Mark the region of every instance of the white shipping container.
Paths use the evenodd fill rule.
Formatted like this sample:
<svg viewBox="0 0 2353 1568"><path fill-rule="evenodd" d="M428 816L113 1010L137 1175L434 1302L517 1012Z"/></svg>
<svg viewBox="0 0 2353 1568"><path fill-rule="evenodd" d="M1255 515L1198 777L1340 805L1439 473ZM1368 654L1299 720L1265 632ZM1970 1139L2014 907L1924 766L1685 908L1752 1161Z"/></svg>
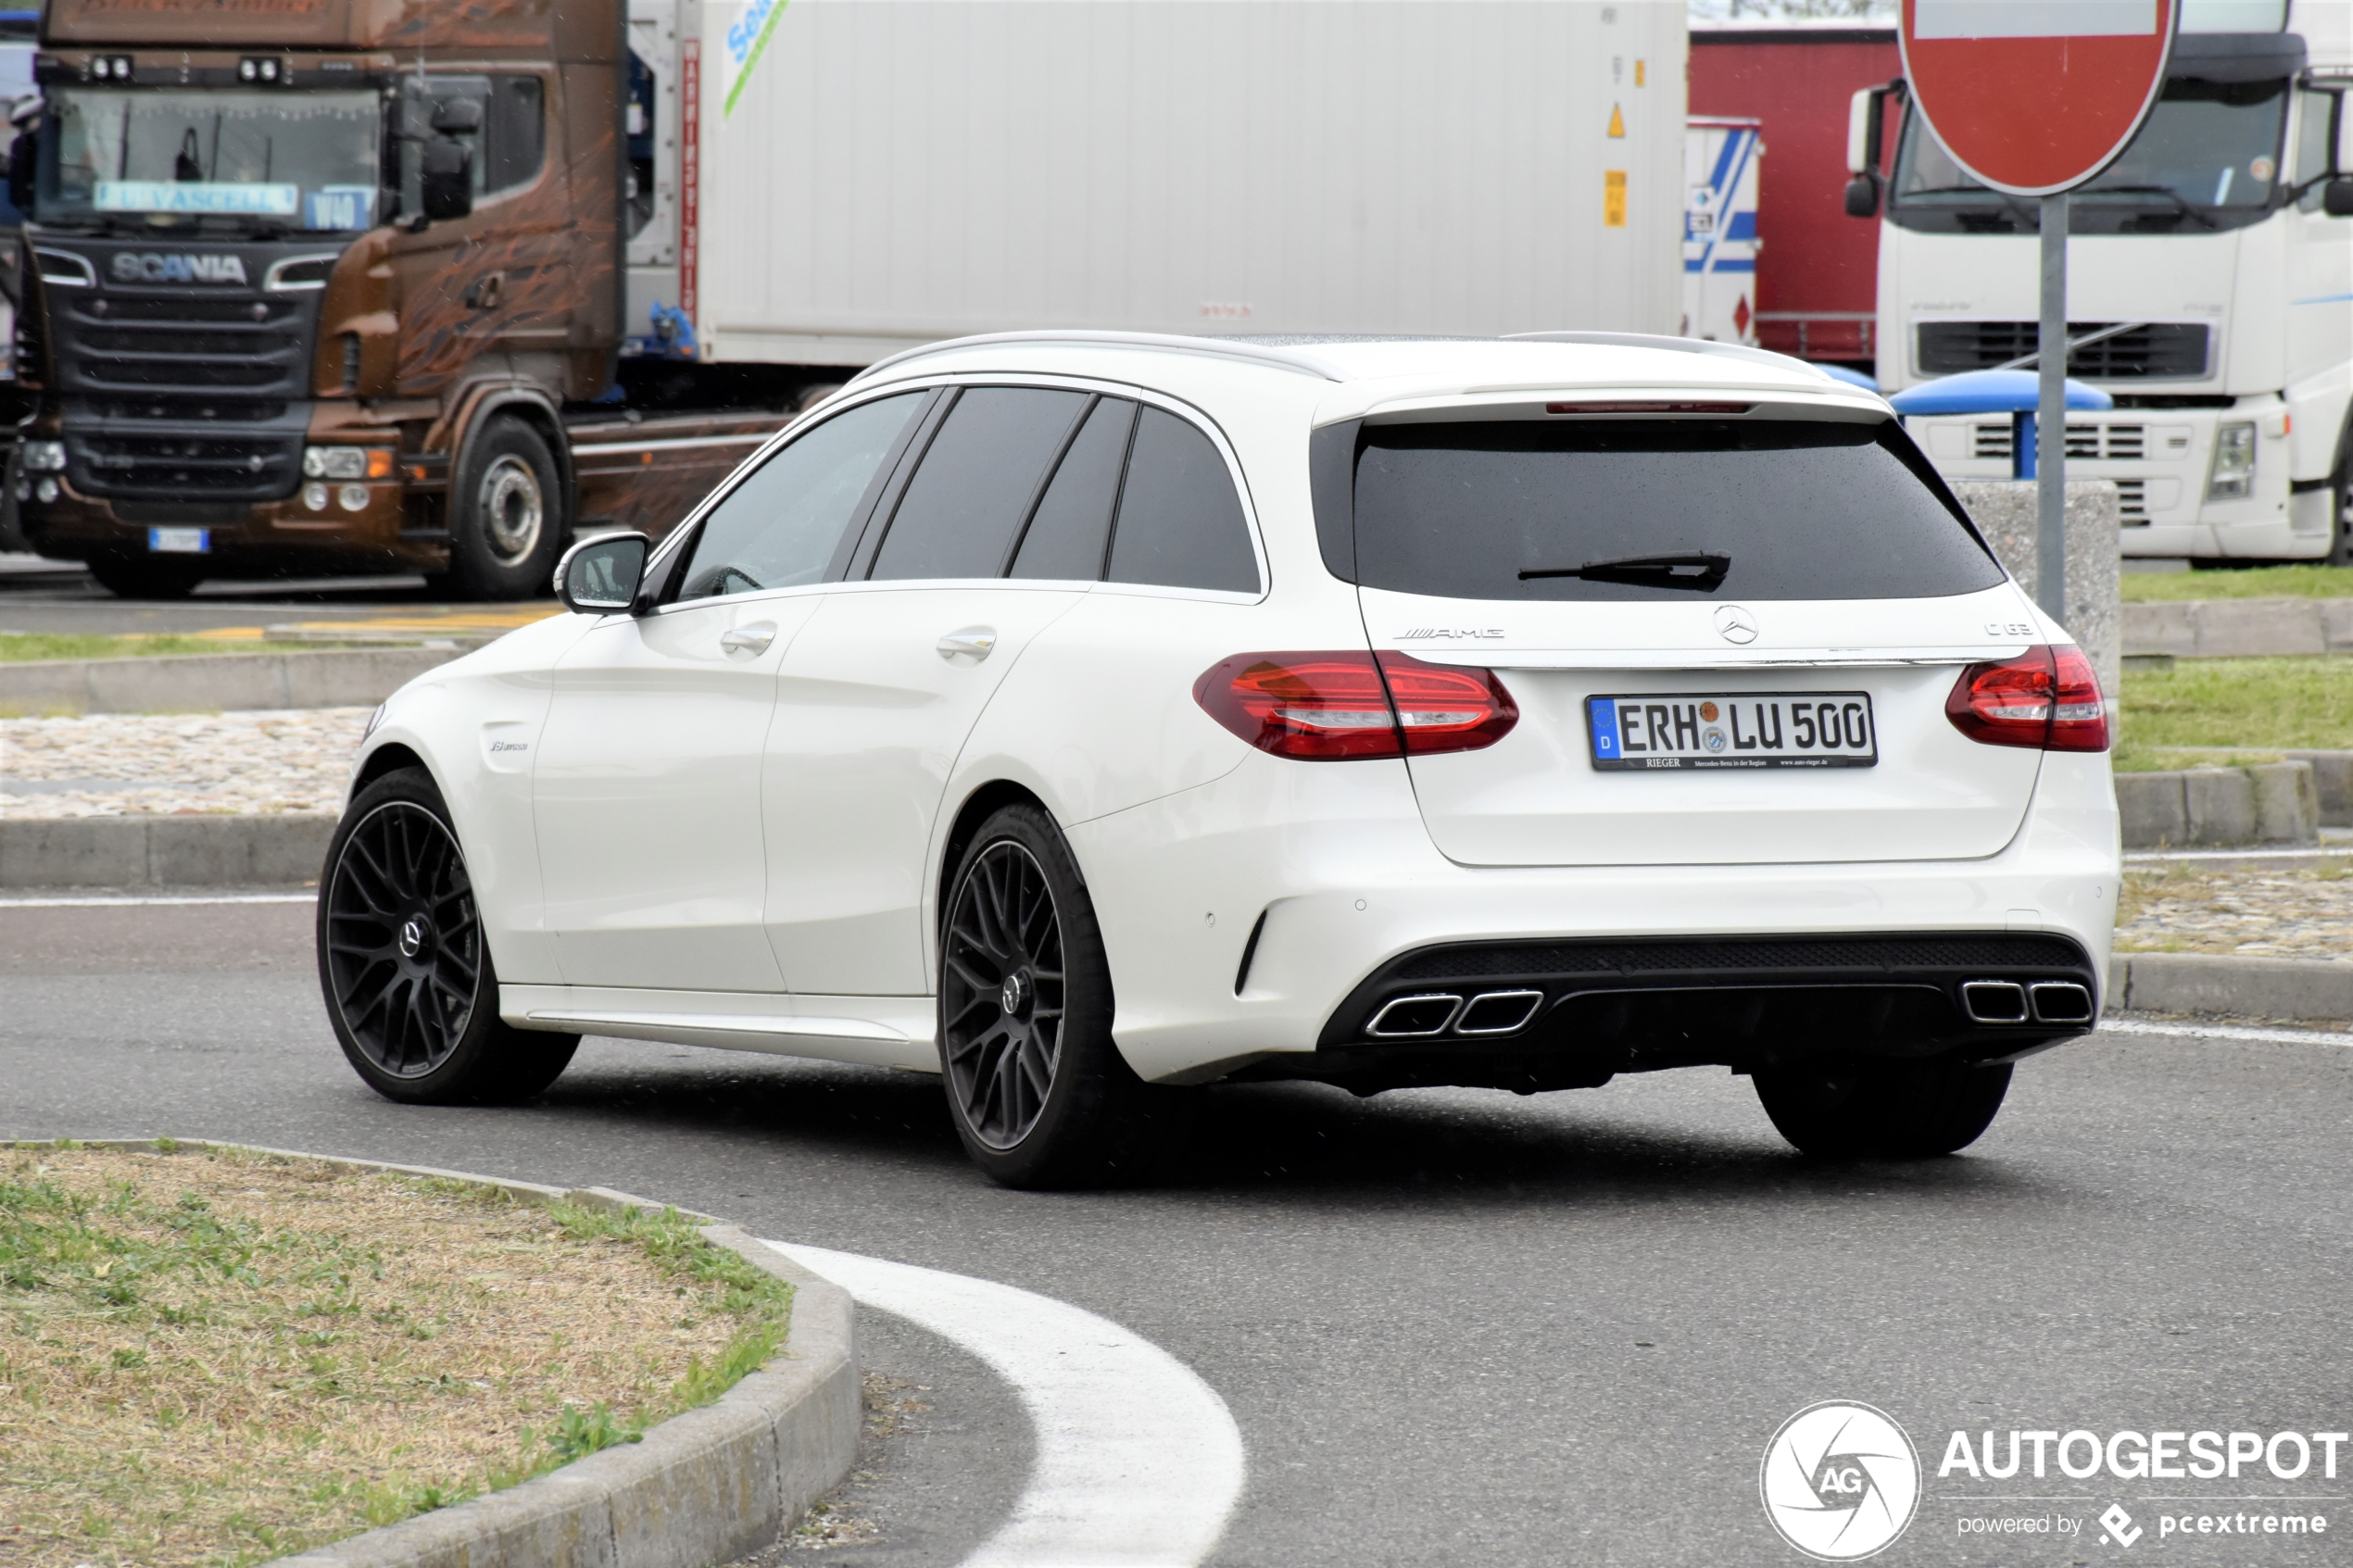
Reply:
<svg viewBox="0 0 2353 1568"><path fill-rule="evenodd" d="M1556 328L1675 332L1680 322L1686 34L1683 6L1642 0L727 0L698 6L635 0L635 35L650 45L660 12L675 22L678 113L698 97L699 116L660 220L633 243L633 332L663 291L689 299L703 360L853 365L948 335L1038 327L1270 333L1382 332L1487 334Z"/></svg>

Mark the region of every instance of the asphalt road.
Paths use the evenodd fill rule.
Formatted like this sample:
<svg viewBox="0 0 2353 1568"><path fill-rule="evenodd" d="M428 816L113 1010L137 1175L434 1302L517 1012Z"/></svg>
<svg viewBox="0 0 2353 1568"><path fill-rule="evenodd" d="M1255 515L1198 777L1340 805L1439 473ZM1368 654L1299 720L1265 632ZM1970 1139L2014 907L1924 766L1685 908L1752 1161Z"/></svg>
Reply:
<svg viewBox="0 0 2353 1568"><path fill-rule="evenodd" d="M519 607L449 602L430 591L422 576L207 582L187 598L176 600L127 600L115 597L74 565L20 555L0 556L0 632L82 634L191 633L294 623L329 628L346 623L516 612ZM552 613L557 607L550 602L537 606L538 613Z"/></svg>
<svg viewBox="0 0 2353 1568"><path fill-rule="evenodd" d="M2322 1044L2107 1035L2029 1062L1993 1131L1965 1157L1914 1165L1814 1164L1780 1143L1743 1081L1717 1072L1656 1074L1552 1097L1428 1090L1364 1100L1308 1085L1222 1090L1169 1179L1143 1191L1044 1197L992 1189L965 1165L929 1078L598 1039L543 1102L514 1110L402 1110L368 1094L333 1051L312 985L307 909L283 905L0 909L0 1136L177 1133L619 1188L729 1216L758 1234L989 1278L1075 1303L1145 1335L1196 1371L1229 1405L1248 1449L1245 1493L1213 1562L1228 1564L1795 1563L1759 1506L1759 1460L1781 1423L1816 1400L1867 1400L1904 1425L1927 1468L1918 1517L1879 1563L2327 1562L2353 1558L2353 1449L2340 1454L2339 1478L2274 1479L2256 1464L2234 1482L1938 1476L1954 1430L2343 1432L2353 1425L2347 1252L2353 1240L2353 1052ZM1029 1430L1013 1392L953 1345L868 1312L865 1360L906 1411L896 1434L870 1441L845 1504L878 1538L776 1560L903 1566L952 1563L999 1524L1024 1482ZM2160 1513L2325 1515L2326 1537L2159 1536ZM1964 1518L2074 1521L2078 1535L1962 1536ZM2134 1547L2103 1543L2095 1516L2115 1502L2133 1515Z"/></svg>

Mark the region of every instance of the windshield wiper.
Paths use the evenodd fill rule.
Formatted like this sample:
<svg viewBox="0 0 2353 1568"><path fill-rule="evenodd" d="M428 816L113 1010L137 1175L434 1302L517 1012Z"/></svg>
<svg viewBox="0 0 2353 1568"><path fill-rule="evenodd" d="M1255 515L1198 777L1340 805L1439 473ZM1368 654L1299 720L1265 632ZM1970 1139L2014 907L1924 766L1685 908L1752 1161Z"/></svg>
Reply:
<svg viewBox="0 0 2353 1568"><path fill-rule="evenodd" d="M2076 195L2099 195L2111 194L2160 196L2170 201L2182 216L2192 218L2205 225L2210 231L2219 231L2221 227L2218 221L2196 206L2188 202L2171 187L2158 184L2127 184L2092 187L2077 192Z"/></svg>
<svg viewBox="0 0 2353 1568"><path fill-rule="evenodd" d="M1518 571L1519 580L1567 578L1658 587L1686 588L1711 592L1722 583L1731 563L1729 555L1698 552L1626 558L1585 563L1578 567L1529 569Z"/></svg>
<svg viewBox="0 0 2353 1568"><path fill-rule="evenodd" d="M1899 193L1898 200L1925 195L1965 195L1988 198L1998 202L2011 212L2020 222L2030 228L2039 230L2039 214L2008 194L1977 184L1930 188Z"/></svg>

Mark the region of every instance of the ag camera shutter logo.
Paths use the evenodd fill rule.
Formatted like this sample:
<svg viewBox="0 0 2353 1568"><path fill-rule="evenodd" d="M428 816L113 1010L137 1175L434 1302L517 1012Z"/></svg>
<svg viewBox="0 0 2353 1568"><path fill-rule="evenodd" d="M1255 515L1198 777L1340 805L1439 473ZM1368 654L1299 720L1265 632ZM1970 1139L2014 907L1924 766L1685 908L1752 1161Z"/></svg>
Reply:
<svg viewBox="0 0 2353 1568"><path fill-rule="evenodd" d="M1900 1426L1881 1411L1857 1402L1824 1401L1800 1411L1782 1424L1767 1448L1760 1470L1760 1493L1768 1520L1787 1543L1810 1557L1830 1562L1867 1559L1894 1542L1910 1524L1920 1497L1920 1465L1916 1449Z"/></svg>

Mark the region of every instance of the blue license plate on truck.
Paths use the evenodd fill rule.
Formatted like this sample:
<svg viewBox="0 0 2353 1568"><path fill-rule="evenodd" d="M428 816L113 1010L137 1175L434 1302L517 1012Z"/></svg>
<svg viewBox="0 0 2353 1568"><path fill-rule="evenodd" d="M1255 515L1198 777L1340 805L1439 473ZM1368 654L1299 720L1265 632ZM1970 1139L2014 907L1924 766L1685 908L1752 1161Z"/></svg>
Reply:
<svg viewBox="0 0 2353 1568"><path fill-rule="evenodd" d="M1725 694L1642 694L1590 696L1585 701L1593 768L1605 771L1704 769L1869 767L1876 765L1876 732L1870 696L1863 692Z"/></svg>
<svg viewBox="0 0 2353 1568"><path fill-rule="evenodd" d="M208 554L208 530L200 527L150 527L147 531L147 546L150 553Z"/></svg>

